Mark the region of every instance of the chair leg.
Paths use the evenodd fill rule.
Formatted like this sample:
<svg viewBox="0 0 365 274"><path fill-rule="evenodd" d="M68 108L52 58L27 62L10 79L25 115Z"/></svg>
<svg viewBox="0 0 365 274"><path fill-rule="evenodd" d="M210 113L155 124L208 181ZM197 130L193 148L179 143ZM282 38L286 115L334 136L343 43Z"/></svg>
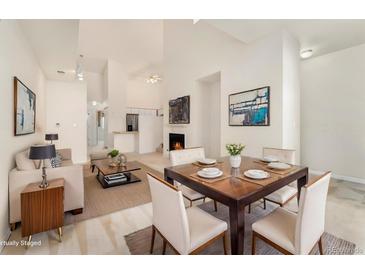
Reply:
<svg viewBox="0 0 365 274"><path fill-rule="evenodd" d="M251 254L254 255L255 255L255 250L256 246L255 248L256 242L255 243L256 240L255 233L256 232L252 231L252 250Z"/></svg>
<svg viewBox="0 0 365 274"><path fill-rule="evenodd" d="M250 215L251 211L251 202L248 207L248 212Z"/></svg>
<svg viewBox="0 0 365 274"><path fill-rule="evenodd" d="M214 207L216 213L217 211L217 203L214 199Z"/></svg>
<svg viewBox="0 0 365 274"><path fill-rule="evenodd" d="M322 237L321 236L318 242L319 250L320 255L321 255L325 254L323 252Z"/></svg>
<svg viewBox="0 0 365 274"><path fill-rule="evenodd" d="M190 201L190 207L194 206L193 205L193 201L192 200L188 200Z"/></svg>
<svg viewBox="0 0 365 274"><path fill-rule="evenodd" d="M264 198L263 203L263 207L265 211L266 209L266 199Z"/></svg>
<svg viewBox="0 0 365 274"><path fill-rule="evenodd" d="M164 238L163 240L163 248L162 255L165 255L166 251L166 248L167 242Z"/></svg>
<svg viewBox="0 0 365 274"><path fill-rule="evenodd" d="M156 230L155 232L155 228L156 227L152 226L152 236L151 241L150 254L154 253L153 252L155 238Z"/></svg>
<svg viewBox="0 0 365 274"><path fill-rule="evenodd" d="M205 203L206 199L206 197L203 198L203 203Z"/></svg>
<svg viewBox="0 0 365 274"><path fill-rule="evenodd" d="M224 255L227 255L227 244L226 233L224 233L223 238L222 236L223 241Z"/></svg>

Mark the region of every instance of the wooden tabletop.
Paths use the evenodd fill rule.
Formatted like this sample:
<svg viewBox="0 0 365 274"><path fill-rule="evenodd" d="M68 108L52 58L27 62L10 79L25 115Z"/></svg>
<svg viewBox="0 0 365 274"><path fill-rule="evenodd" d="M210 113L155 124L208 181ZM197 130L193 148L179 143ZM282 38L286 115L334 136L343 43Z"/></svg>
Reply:
<svg viewBox="0 0 365 274"><path fill-rule="evenodd" d="M34 183L28 184L25 188L21 193L22 194L33 192L42 191L46 189L48 190L51 189L55 188L64 187L64 179L62 178L58 178L56 179L48 180L48 182L49 186L46 188L40 188L39 186L41 182Z"/></svg>
<svg viewBox="0 0 365 274"><path fill-rule="evenodd" d="M140 164L138 162L134 161L127 162L126 166L122 167L124 166L114 167L110 166L110 159L105 159L103 160L98 160L94 161L94 163L96 167L104 176L109 175L110 175L122 172L128 172L136 170L140 170L141 168Z"/></svg>
<svg viewBox="0 0 365 274"><path fill-rule="evenodd" d="M231 169L229 162L229 157L226 157L221 160L223 161L215 166L216 167L223 171L224 175L231 175L230 177L214 182L208 182L208 180L200 179L193 175L202 168L196 165L192 164L181 165L173 167L165 168L165 177L170 177L183 183L199 192L226 204L233 201L240 201L246 199L247 202L254 202L258 198L255 196L260 196L265 195L261 192L266 192L270 193L270 189L278 188L278 184L286 185L282 181L287 178L296 177L297 173L307 169L299 166L293 166L288 173L284 175L272 172L268 169L266 164L261 162L257 159L249 157L242 157L242 161L240 169ZM243 177L243 172L249 169L262 169L270 173L270 178L263 180L254 180Z"/></svg>

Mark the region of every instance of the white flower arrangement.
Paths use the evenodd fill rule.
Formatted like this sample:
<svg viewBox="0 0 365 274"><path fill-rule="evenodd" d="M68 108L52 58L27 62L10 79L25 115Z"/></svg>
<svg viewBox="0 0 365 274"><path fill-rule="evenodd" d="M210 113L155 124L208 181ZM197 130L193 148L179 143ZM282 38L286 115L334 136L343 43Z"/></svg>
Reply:
<svg viewBox="0 0 365 274"><path fill-rule="evenodd" d="M245 147L245 145L239 144L227 144L226 147L227 150L230 155L233 156L240 155L242 151Z"/></svg>

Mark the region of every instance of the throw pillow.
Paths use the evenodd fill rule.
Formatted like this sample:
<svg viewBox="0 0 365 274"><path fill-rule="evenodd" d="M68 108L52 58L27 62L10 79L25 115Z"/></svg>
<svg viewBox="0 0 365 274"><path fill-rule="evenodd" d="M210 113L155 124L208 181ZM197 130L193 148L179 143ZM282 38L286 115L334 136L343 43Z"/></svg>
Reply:
<svg viewBox="0 0 365 274"><path fill-rule="evenodd" d="M24 151L23 151L16 154L15 159L18 171L19 170L32 170L37 169L33 160L29 159L29 149Z"/></svg>
<svg viewBox="0 0 365 274"><path fill-rule="evenodd" d="M51 159L51 164L52 168L56 168L61 166L62 162L62 158L60 153L57 150L56 155L56 157Z"/></svg>

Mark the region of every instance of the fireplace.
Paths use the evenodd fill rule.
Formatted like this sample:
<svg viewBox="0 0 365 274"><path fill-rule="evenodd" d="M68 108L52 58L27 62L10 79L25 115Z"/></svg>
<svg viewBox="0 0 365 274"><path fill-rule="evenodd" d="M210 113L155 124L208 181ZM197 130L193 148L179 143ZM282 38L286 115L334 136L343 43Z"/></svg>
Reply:
<svg viewBox="0 0 365 274"><path fill-rule="evenodd" d="M185 147L185 135L183 134L169 133L169 151L181 149L184 149Z"/></svg>

